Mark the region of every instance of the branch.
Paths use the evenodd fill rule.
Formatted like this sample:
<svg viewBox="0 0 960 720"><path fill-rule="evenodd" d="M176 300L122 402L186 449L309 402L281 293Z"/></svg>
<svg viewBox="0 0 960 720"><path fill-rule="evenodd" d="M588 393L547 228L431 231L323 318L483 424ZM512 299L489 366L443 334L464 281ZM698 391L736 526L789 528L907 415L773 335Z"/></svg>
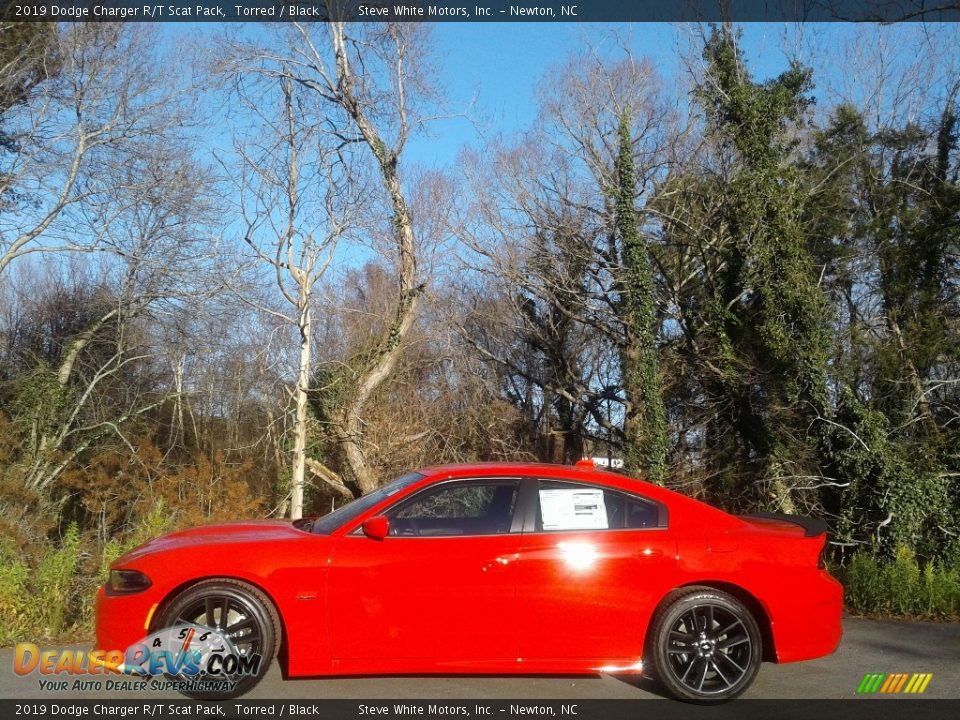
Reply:
<svg viewBox="0 0 960 720"><path fill-rule="evenodd" d="M354 496L353 492L345 485L339 475L317 460L310 458L306 458L305 461L306 468L314 475L344 497L353 500Z"/></svg>

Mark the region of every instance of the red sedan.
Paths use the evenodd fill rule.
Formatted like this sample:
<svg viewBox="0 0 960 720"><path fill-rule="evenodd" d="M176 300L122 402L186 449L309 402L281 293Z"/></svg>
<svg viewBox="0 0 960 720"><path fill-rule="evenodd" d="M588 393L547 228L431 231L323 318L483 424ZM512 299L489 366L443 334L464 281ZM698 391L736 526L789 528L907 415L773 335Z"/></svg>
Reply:
<svg viewBox="0 0 960 720"><path fill-rule="evenodd" d="M484 464L437 467L410 473L316 521L250 521L195 528L162 536L122 556L113 564L110 581L99 592L96 615L98 650L124 650L149 634L183 626L193 631L209 627L245 658L262 657L213 695L226 698L248 691L277 655L286 677L361 674L492 673L648 673L676 698L697 702L724 701L739 695L752 683L762 661L789 662L819 657L835 651L841 635L842 587L824 568L825 525L795 516L735 516L669 490L580 463L577 467L534 464Z"/></svg>

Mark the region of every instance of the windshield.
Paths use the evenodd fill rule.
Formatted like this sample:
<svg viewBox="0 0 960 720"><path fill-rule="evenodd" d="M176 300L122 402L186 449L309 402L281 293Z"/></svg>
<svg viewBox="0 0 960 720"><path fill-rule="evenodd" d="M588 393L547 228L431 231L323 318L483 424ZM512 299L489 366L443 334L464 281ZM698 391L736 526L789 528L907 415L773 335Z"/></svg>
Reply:
<svg viewBox="0 0 960 720"><path fill-rule="evenodd" d="M373 492L338 508L330 513L317 519L313 525L313 532L319 534L328 534L345 524L350 522L370 508L387 498L397 493L423 478L422 474L415 472L411 472L400 477L379 488Z"/></svg>

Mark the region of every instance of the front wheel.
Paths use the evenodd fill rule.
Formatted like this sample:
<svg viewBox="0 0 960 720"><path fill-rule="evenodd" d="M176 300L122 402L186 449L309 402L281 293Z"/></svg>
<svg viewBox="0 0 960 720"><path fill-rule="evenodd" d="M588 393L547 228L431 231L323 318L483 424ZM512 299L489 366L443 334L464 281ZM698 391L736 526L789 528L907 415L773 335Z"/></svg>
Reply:
<svg viewBox="0 0 960 720"><path fill-rule="evenodd" d="M173 599L163 611L158 624L165 628L187 628L185 644L190 643L204 659L201 664L205 671L195 675L167 674L168 680L177 681L184 689L177 689L181 694L198 699L230 699L244 694L261 680L278 651L280 638L280 620L272 602L259 590L245 583L229 579L215 579L201 582L187 589ZM203 640L222 645L208 648L200 644ZM219 652L220 656L213 664L209 663L210 657ZM191 689L206 686L218 688L214 690ZM234 655L228 660L225 655Z"/></svg>
<svg viewBox="0 0 960 720"><path fill-rule="evenodd" d="M728 593L704 587L691 587L656 612L652 621L648 655L652 660L651 674L672 697L683 701L706 704L728 701L743 693L755 679L762 658L761 635L755 619L743 603Z"/></svg>

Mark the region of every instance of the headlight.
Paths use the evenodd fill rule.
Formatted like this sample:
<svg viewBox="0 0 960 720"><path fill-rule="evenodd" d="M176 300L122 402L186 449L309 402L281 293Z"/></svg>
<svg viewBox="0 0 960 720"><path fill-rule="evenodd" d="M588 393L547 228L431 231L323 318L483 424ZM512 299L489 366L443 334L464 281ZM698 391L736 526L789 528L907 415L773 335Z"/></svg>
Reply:
<svg viewBox="0 0 960 720"><path fill-rule="evenodd" d="M152 584L149 578L141 572L133 570L111 570L110 573L109 585L114 592L121 593L130 593L139 592L148 588Z"/></svg>

